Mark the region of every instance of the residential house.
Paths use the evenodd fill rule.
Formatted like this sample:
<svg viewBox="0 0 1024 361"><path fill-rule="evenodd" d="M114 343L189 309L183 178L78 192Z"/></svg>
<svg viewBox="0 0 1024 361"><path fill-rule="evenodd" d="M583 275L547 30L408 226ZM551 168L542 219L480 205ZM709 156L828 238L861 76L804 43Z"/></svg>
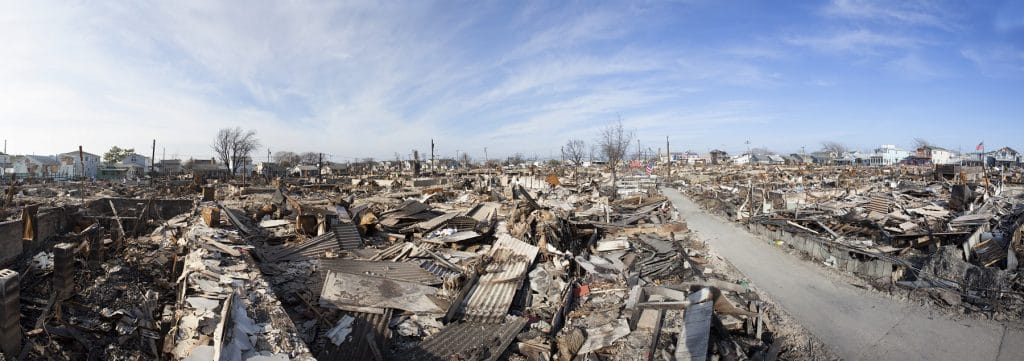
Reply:
<svg viewBox="0 0 1024 361"><path fill-rule="evenodd" d="M58 172L58 176L66 178L77 178L81 177L90 178L95 178L99 167L102 161L101 156L86 152L72 151L73 152L62 153L57 156L60 166Z"/></svg>
<svg viewBox="0 0 1024 361"><path fill-rule="evenodd" d="M282 177L287 175L287 169L281 165L277 163L273 162L260 162L255 165L254 170L256 174L273 178L274 177Z"/></svg>
<svg viewBox="0 0 1024 361"><path fill-rule="evenodd" d="M932 164L949 164L954 155L953 152L943 148L935 146L923 146L917 148L913 157L922 160L926 160Z"/></svg>
<svg viewBox="0 0 1024 361"><path fill-rule="evenodd" d="M305 177L313 177L319 175L319 168L314 165L301 164L293 167L289 170L289 174L294 176Z"/></svg>
<svg viewBox="0 0 1024 361"><path fill-rule="evenodd" d="M690 151L683 152L683 161L687 164L693 165L706 163L702 156L698 153Z"/></svg>
<svg viewBox="0 0 1024 361"><path fill-rule="evenodd" d="M215 178L224 177L230 175L230 170L226 165L217 163L215 159L195 159L192 160L188 170L194 177L201 178Z"/></svg>
<svg viewBox="0 0 1024 361"><path fill-rule="evenodd" d="M330 162L320 168L321 174L333 176L346 175L348 174L349 168L347 164Z"/></svg>
<svg viewBox="0 0 1024 361"><path fill-rule="evenodd" d="M835 152L823 151L817 151L810 154L815 164L822 165L829 165L833 164L835 159L839 158L839 154Z"/></svg>
<svg viewBox="0 0 1024 361"><path fill-rule="evenodd" d="M149 158L139 154L131 153L121 160L120 164L122 167L127 169L127 177L135 177L140 178L144 176L149 169L151 162Z"/></svg>
<svg viewBox="0 0 1024 361"><path fill-rule="evenodd" d="M17 176L25 178L31 177L40 178L46 178L55 177L59 175L60 164L55 157L49 156L24 155L16 157L13 163L14 172Z"/></svg>
<svg viewBox="0 0 1024 361"><path fill-rule="evenodd" d="M808 154L804 154L794 153L789 156L790 164L801 165L810 164L814 164L814 158Z"/></svg>
<svg viewBox="0 0 1024 361"><path fill-rule="evenodd" d="M751 163L753 159L752 155L748 153L744 153L744 154L739 155L732 158L733 165L734 164L739 165L743 165Z"/></svg>
<svg viewBox="0 0 1024 361"><path fill-rule="evenodd" d="M709 153L712 166L713 165L726 164L730 160L727 152L721 150L715 149Z"/></svg>
<svg viewBox="0 0 1024 361"><path fill-rule="evenodd" d="M4 153L0 152L0 177L4 177L9 173L13 173L13 166L12 159L13 157Z"/></svg>
<svg viewBox="0 0 1024 361"><path fill-rule="evenodd" d="M170 175L179 174L183 172L183 167L181 159L165 159L158 162L155 166L155 171L160 174L165 175Z"/></svg>
<svg viewBox="0 0 1024 361"><path fill-rule="evenodd" d="M894 145L881 145L873 151L875 152L867 157L867 164L873 166L888 166L898 164L903 160L910 156L910 152L899 148Z"/></svg>
<svg viewBox="0 0 1024 361"><path fill-rule="evenodd" d="M1004 147L997 150L986 153L986 164L993 166L1003 167L1014 166L1021 166L1022 162L1024 159L1020 153L1009 147Z"/></svg>
<svg viewBox="0 0 1024 361"><path fill-rule="evenodd" d="M767 159L767 163L773 165L781 165L786 163L786 162L785 158L777 154L770 154L766 156Z"/></svg>

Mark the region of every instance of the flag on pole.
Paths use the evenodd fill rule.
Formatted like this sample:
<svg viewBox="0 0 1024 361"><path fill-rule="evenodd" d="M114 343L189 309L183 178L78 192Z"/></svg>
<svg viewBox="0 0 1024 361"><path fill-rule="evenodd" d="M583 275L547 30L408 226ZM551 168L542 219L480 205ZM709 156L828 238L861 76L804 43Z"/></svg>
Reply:
<svg viewBox="0 0 1024 361"><path fill-rule="evenodd" d="M646 171L647 175L651 175L653 171L654 167L654 161L651 161L646 167Z"/></svg>
<svg viewBox="0 0 1024 361"><path fill-rule="evenodd" d="M982 140L976 147L976 151L983 151L984 149L984 143Z"/></svg>

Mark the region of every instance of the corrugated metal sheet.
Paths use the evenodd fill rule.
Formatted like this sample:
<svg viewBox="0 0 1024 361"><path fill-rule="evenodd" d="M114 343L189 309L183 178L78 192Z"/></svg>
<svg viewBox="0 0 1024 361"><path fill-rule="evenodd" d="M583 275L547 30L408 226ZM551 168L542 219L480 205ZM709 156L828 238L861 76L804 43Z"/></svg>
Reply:
<svg viewBox="0 0 1024 361"><path fill-rule="evenodd" d="M340 250L340 245L333 231L321 235L298 242L288 243L278 246L270 246L263 248L260 252L260 257L266 262L274 262L306 259L320 257L325 253L329 251L336 252Z"/></svg>
<svg viewBox="0 0 1024 361"><path fill-rule="evenodd" d="M420 267L426 271L442 279L446 279L454 277L458 277L460 273L439 265L432 260L424 260L420 263Z"/></svg>
<svg viewBox="0 0 1024 361"><path fill-rule="evenodd" d="M362 239L355 224L350 222L340 221L332 225L331 229L341 249L347 250L359 248L363 246Z"/></svg>
<svg viewBox="0 0 1024 361"><path fill-rule="evenodd" d="M418 352L410 352L403 357L395 357L413 361L435 361L468 360L494 361L500 358L519 332L526 326L527 319L520 317L503 318L501 323L479 323L469 322L450 324L440 332L421 342Z"/></svg>
<svg viewBox="0 0 1024 361"><path fill-rule="evenodd" d="M391 333L387 326L392 314L392 309L385 309L384 314L379 314L352 312L344 313L355 317L350 337L339 345L334 345L325 337L321 337L325 342L321 352L316 356L319 361L380 360L389 359L386 355L388 342L391 337ZM328 325L325 330L329 329L334 325Z"/></svg>
<svg viewBox="0 0 1024 361"><path fill-rule="evenodd" d="M876 195L871 195L869 201L865 206L865 209L876 212L886 214L890 212L892 208L893 204L893 200L889 197Z"/></svg>
<svg viewBox="0 0 1024 361"><path fill-rule="evenodd" d="M467 216L456 216L447 221L445 225L446 228L454 228L460 231L471 231L475 230L479 222L475 219L471 217Z"/></svg>
<svg viewBox="0 0 1024 361"><path fill-rule="evenodd" d="M458 213L447 213L426 221L420 222L417 226L421 231L426 232L430 232L441 227L443 225L449 220L458 215Z"/></svg>
<svg viewBox="0 0 1024 361"><path fill-rule="evenodd" d="M358 274L418 283L429 285L436 285L441 283L441 279L433 273L421 267L420 263L412 262L401 262L379 261L356 260L335 258L336 259L322 259L318 261L321 269L345 273Z"/></svg>
<svg viewBox="0 0 1024 361"><path fill-rule="evenodd" d="M463 313L463 319L467 321L484 322L502 322L507 314L511 303L517 290L521 285L528 269L532 264L538 252L538 247L528 244L503 233L495 243L490 254L492 261L485 268L486 273L480 276L479 281L464 302Z"/></svg>
<svg viewBox="0 0 1024 361"><path fill-rule="evenodd" d="M500 207L500 204L492 202L480 203L467 213L467 215L475 219L479 222L489 222L491 218L495 215Z"/></svg>

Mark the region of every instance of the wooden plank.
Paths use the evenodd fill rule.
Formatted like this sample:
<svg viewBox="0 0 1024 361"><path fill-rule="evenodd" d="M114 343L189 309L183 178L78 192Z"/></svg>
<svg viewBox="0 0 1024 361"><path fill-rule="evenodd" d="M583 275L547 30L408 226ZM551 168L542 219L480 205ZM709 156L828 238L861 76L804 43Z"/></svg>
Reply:
<svg viewBox="0 0 1024 361"><path fill-rule="evenodd" d="M694 361L706 361L710 334L710 329L713 310L713 302L704 302L695 305L691 305L686 309L684 317L684 322L681 328L680 335L677 339L677 343L674 356L676 360L681 361L687 360Z"/></svg>
<svg viewBox="0 0 1024 361"><path fill-rule="evenodd" d="M118 240L119 244L124 239L125 235L123 224L118 214L115 206L112 200L108 200L113 215L115 220L118 227L118 232L120 233L120 237ZM119 249L121 248L117 247Z"/></svg>

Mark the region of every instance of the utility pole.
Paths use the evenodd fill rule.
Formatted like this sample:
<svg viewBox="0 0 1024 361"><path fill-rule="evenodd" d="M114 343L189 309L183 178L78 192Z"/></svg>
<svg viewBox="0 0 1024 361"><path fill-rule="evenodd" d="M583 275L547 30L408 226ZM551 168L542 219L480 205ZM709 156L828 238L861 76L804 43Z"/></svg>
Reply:
<svg viewBox="0 0 1024 361"><path fill-rule="evenodd" d="M666 144L667 166L667 172L666 181L670 181L671 179L671 173L672 161L673 161L670 149L669 137L667 135L666 138Z"/></svg>
<svg viewBox="0 0 1024 361"><path fill-rule="evenodd" d="M150 173L152 174L154 170L155 160L155 149L156 141L157 140L153 139L151 151L150 166Z"/></svg>
<svg viewBox="0 0 1024 361"><path fill-rule="evenodd" d="M84 154L83 148L80 144L79 148L79 152L81 168L81 172L80 175L83 176L85 175L85 171Z"/></svg>
<svg viewBox="0 0 1024 361"><path fill-rule="evenodd" d="M435 167L435 144L433 139L431 139L431 160L430 164L431 170L431 175L434 175Z"/></svg>
<svg viewBox="0 0 1024 361"><path fill-rule="evenodd" d="M319 153L319 158L317 166L318 168L318 173L317 171L318 177L318 183L322 183L322 172L323 164L322 159L323 161L323 153Z"/></svg>
<svg viewBox="0 0 1024 361"><path fill-rule="evenodd" d="M486 168L488 162L488 158L487 147L484 147L485 157L484 167Z"/></svg>

